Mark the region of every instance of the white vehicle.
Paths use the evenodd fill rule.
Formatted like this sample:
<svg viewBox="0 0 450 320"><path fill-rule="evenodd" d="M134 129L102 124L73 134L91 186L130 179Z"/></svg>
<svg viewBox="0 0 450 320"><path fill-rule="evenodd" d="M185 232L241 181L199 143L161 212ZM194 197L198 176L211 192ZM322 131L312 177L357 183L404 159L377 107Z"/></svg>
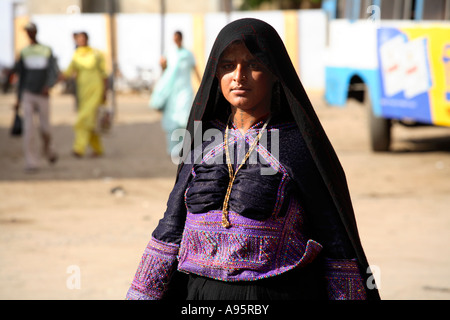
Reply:
<svg viewBox="0 0 450 320"><path fill-rule="evenodd" d="M429 0L359 1L333 1L323 1L323 8L330 13L325 69L325 99L330 106L345 106L348 98L354 98L368 106L371 146L373 151L388 151L391 143L391 126L395 123L407 125L421 125L450 126L450 0Z"/></svg>

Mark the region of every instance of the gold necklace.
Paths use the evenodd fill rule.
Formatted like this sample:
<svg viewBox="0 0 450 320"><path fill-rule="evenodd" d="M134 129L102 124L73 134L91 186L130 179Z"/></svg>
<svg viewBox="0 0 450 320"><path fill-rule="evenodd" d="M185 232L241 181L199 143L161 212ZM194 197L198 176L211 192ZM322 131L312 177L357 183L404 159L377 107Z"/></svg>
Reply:
<svg viewBox="0 0 450 320"><path fill-rule="evenodd" d="M224 141L226 156L226 160L228 168L229 176L229 182L226 194L224 200L223 205L222 222L222 226L226 228L231 227L228 216L228 211L229 199L231 192L232 186L239 170L247 160L252 152L255 148L259 141L271 118L270 115L264 124L262 128L250 147L244 158L242 162L233 174L233 169L231 163L228 146L228 138L229 124L231 121L231 115L227 125L225 131L225 143Z"/></svg>

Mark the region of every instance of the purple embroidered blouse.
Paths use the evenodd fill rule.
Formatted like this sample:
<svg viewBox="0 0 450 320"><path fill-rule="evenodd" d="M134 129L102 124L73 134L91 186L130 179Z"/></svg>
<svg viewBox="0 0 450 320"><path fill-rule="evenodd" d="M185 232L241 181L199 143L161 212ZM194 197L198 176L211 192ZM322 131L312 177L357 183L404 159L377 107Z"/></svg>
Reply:
<svg viewBox="0 0 450 320"><path fill-rule="evenodd" d="M342 260L327 259L329 297L334 299L365 299L365 291L356 261L352 259L350 245L337 235L342 227L335 221L327 219L318 220L310 208L324 210L323 216L332 217L325 212L333 208L320 189L325 187L321 181L315 181L319 177L296 125L292 123L268 125L266 133L247 162L238 173L230 193L229 212L230 229L222 226L222 206L229 179L227 166L225 162L223 137L204 144L199 159L191 158L191 164L185 164L168 202L168 209L153 234L127 295L127 299L157 299L161 298L175 268L182 272L195 274L224 281L251 281L278 275L295 268L300 268L312 262L322 251L329 257L345 255L350 258ZM262 123L257 123L243 136L236 128L230 129L229 142L234 168L238 165L261 128ZM222 122L214 121L211 127L223 134L225 126ZM310 206L314 201L321 201L320 205ZM282 148L289 143L291 148ZM340 249L347 252L334 252ZM293 195L302 194L301 198Z"/></svg>

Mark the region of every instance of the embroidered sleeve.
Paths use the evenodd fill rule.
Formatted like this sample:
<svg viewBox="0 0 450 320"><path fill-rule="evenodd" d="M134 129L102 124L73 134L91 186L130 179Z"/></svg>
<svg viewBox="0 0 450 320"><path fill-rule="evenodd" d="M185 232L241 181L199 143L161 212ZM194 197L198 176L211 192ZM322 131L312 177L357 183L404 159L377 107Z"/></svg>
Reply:
<svg viewBox="0 0 450 320"><path fill-rule="evenodd" d="M327 286L328 298L331 300L366 300L366 293L362 277L360 273L356 259L342 260L326 259L325 264L325 275Z"/></svg>
<svg viewBox="0 0 450 320"><path fill-rule="evenodd" d="M156 300L161 299L166 289L172 275L174 269L179 246L175 244L167 243L158 240L152 237L145 250L131 286L128 291L126 297L127 300Z"/></svg>

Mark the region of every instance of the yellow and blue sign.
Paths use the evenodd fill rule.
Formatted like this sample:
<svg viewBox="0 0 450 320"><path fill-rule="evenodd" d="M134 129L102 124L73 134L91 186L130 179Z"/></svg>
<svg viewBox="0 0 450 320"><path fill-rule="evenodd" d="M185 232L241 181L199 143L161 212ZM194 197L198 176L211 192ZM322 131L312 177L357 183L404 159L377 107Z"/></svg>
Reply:
<svg viewBox="0 0 450 320"><path fill-rule="evenodd" d="M401 119L409 119L425 123L444 126L450 126L450 24L416 24L403 27L379 27L377 35L379 72L380 78L380 99L381 115L386 118Z"/></svg>

